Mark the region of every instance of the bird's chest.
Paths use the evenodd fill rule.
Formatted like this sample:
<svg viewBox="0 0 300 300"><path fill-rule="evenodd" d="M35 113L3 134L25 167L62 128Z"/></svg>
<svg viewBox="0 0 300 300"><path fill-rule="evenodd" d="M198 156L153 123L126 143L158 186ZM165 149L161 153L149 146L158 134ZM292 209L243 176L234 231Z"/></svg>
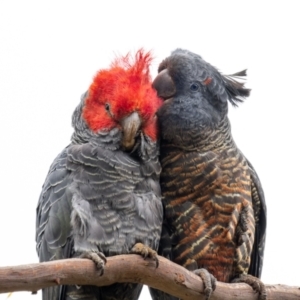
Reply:
<svg viewBox="0 0 300 300"><path fill-rule="evenodd" d="M109 164L97 166L89 166L85 165L74 166L72 174L72 183L68 188L71 195L72 211L71 223L75 244L76 251L81 251L98 247L107 255L113 255L123 253L127 253L137 241L145 240L150 245L154 239L154 235L158 237L160 233L159 229L155 227L154 234L152 228L148 229L148 221L154 222L153 219L157 218L161 209L155 206L160 199L151 191L151 184L147 184L150 178L142 178L138 172L126 172L126 170L117 170L118 166L112 166ZM150 231L145 235L145 228Z"/></svg>
<svg viewBox="0 0 300 300"><path fill-rule="evenodd" d="M163 198L167 220L170 226L176 234L179 240L184 239L187 235L195 239L202 238L209 236L211 240L218 239L217 243L228 243L234 239L234 232L242 209L246 202L251 202L251 197L250 176L244 160L238 153L228 153L222 154L211 151L206 153L192 152L168 152L171 154L162 158L162 164L163 170L161 176L161 183Z"/></svg>

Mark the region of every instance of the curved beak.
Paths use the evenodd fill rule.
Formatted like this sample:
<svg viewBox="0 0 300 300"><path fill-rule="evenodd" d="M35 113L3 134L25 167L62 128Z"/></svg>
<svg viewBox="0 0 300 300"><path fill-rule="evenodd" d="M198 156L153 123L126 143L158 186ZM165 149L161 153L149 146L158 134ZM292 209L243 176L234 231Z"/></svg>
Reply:
<svg viewBox="0 0 300 300"><path fill-rule="evenodd" d="M157 91L157 95L165 100L170 98L175 95L176 91L176 87L170 75L169 74L167 69L164 69L157 75L152 84L153 88Z"/></svg>
<svg viewBox="0 0 300 300"><path fill-rule="evenodd" d="M131 150L135 144L135 139L138 132L141 126L142 122L138 113L137 112L133 112L132 114L123 119L121 123L123 130L123 137L121 142L123 147L127 150Z"/></svg>

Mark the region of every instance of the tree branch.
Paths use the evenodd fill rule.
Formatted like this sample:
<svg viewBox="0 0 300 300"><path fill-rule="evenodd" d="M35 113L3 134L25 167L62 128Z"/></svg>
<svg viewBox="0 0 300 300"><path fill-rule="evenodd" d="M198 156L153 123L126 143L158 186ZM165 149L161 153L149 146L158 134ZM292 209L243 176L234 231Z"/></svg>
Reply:
<svg viewBox="0 0 300 300"><path fill-rule="evenodd" d="M146 260L137 255L119 255L107 258L107 262L103 276L99 277L96 272L93 262L86 259L70 259L48 262L0 268L0 293L18 291L30 291L35 292L40 289L60 284L69 285L99 285L97 286L109 285L118 282L125 282L142 283L152 287L163 291L183 299L196 300L200 300L204 299L202 281L196 275L182 267L162 257L159 257L159 266L156 270L154 261ZM213 300L225 300L234 299L253 300L257 299L257 295L247 284L228 284L217 281L217 287L210 299ZM290 300L299 299L300 295L300 288L281 285L266 285L268 297L268 299L277 300L285 299Z"/></svg>

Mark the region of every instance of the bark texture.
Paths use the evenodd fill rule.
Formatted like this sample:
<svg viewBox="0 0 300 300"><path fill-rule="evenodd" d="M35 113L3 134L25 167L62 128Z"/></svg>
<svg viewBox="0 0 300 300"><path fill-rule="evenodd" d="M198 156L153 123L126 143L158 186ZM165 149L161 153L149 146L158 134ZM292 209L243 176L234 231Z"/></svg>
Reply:
<svg viewBox="0 0 300 300"><path fill-rule="evenodd" d="M103 276L98 277L94 263L86 259L70 259L24 265L3 267L0 268L0 293L20 291L28 291L35 292L40 289L51 286L63 284L68 285L74 284L81 285L96 285L100 286L109 285L118 282L126 282L141 283L163 291L183 299L196 300L200 300L204 299L202 281L195 275L184 268L171 262L163 257L159 257L159 265L156 269L154 260L145 260L137 255L120 255L107 258L107 262ZM257 295L247 284L228 284L217 281L217 287L210 299L213 300L225 300L234 299L253 300L257 299ZM284 299L289 300L300 299L300 287L294 287L279 284L275 285L266 285L267 290L268 300L279 300Z"/></svg>

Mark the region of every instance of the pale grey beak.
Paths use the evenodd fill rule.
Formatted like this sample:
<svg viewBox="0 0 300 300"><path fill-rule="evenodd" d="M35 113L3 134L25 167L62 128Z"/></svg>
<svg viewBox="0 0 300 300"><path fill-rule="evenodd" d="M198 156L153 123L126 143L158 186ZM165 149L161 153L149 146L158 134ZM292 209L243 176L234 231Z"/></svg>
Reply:
<svg viewBox="0 0 300 300"><path fill-rule="evenodd" d="M138 113L137 112L133 112L133 113L122 120L121 123L123 130L122 146L127 150L131 150L135 144L135 140L137 133L139 130L142 124L141 119Z"/></svg>

